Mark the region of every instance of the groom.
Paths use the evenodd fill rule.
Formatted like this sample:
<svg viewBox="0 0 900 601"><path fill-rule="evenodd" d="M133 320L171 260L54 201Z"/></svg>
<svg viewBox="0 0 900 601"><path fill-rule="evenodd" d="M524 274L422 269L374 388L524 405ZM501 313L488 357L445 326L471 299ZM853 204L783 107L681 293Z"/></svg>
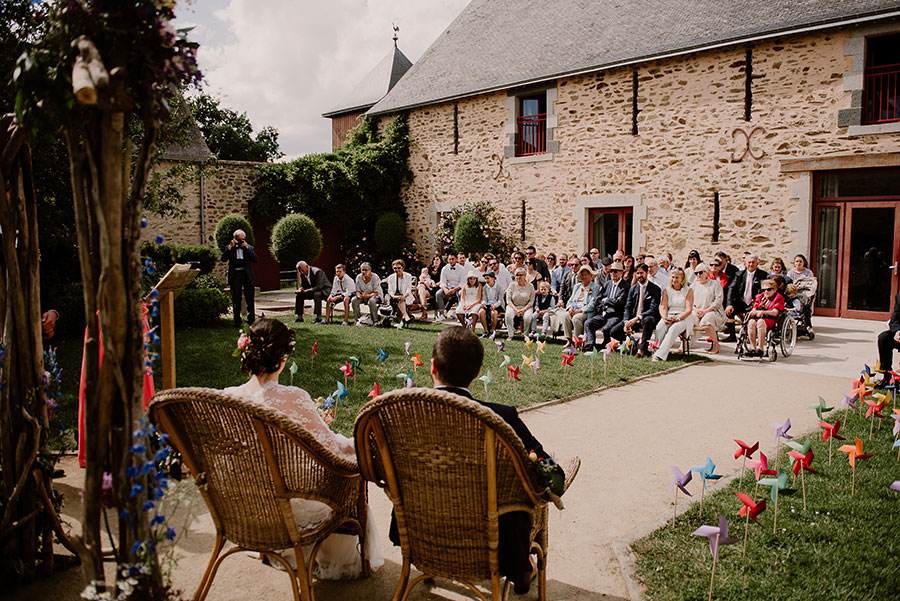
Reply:
<svg viewBox="0 0 900 601"><path fill-rule="evenodd" d="M510 425L521 440L525 449L533 452L540 458L548 457L542 446L520 418L515 407L476 400L470 392L469 387L480 371L484 355L484 348L479 338L468 328L454 326L442 330L434 342L431 369L435 389L443 390L468 398L489 408ZM519 594L526 594L537 571L530 561L530 515L525 512L511 512L499 516L499 555L500 571L515 584L514 591ZM399 533L392 515L389 537L394 544L399 546Z"/></svg>

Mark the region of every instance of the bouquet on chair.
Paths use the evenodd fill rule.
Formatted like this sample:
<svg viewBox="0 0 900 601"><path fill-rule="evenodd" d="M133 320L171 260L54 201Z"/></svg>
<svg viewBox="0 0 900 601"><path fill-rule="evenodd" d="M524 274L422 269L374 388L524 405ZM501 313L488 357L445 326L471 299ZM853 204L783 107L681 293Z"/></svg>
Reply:
<svg viewBox="0 0 900 601"><path fill-rule="evenodd" d="M529 458L535 466L539 484L546 489L558 497L562 496L566 489L566 476L562 467L555 462L552 457L543 458L539 458L535 452L531 450Z"/></svg>

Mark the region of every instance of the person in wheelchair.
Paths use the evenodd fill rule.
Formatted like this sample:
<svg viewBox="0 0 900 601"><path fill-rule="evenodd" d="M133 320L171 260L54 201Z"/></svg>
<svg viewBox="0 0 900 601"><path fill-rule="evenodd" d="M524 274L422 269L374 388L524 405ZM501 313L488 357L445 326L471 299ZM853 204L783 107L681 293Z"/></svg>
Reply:
<svg viewBox="0 0 900 601"><path fill-rule="evenodd" d="M750 310L747 314L747 323L748 347L746 357L764 357L767 337L767 331L775 326L776 318L785 309L784 298L777 290L777 283L772 279L765 279L761 284L762 292L756 297Z"/></svg>

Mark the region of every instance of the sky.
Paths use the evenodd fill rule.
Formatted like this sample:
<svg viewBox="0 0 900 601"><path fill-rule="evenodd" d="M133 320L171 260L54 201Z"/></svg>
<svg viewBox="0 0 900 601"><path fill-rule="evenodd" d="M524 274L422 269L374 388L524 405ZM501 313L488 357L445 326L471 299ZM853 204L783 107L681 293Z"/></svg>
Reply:
<svg viewBox="0 0 900 601"><path fill-rule="evenodd" d="M393 48L393 23L399 27L399 48L414 63L449 25L470 0L196 0L183 2L176 7L176 27L194 27L188 37L199 43L198 60L205 79L204 91L220 98L223 106L247 114L256 131L269 124L278 130L281 149L289 160L308 153L331 151L331 121L320 115L335 107Z"/></svg>

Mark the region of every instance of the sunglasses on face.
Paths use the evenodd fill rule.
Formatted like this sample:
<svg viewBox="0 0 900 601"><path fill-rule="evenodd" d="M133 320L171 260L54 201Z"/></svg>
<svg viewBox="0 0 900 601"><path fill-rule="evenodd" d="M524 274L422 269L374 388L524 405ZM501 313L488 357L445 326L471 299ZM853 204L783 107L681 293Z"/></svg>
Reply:
<svg viewBox="0 0 900 601"><path fill-rule="evenodd" d="M768 292L774 291L776 289L768 287L767 288L763 288L763 291Z"/></svg>
<svg viewBox="0 0 900 601"><path fill-rule="evenodd" d="M394 272L395 271L399 271L403 269L400 267L393 267Z"/></svg>

